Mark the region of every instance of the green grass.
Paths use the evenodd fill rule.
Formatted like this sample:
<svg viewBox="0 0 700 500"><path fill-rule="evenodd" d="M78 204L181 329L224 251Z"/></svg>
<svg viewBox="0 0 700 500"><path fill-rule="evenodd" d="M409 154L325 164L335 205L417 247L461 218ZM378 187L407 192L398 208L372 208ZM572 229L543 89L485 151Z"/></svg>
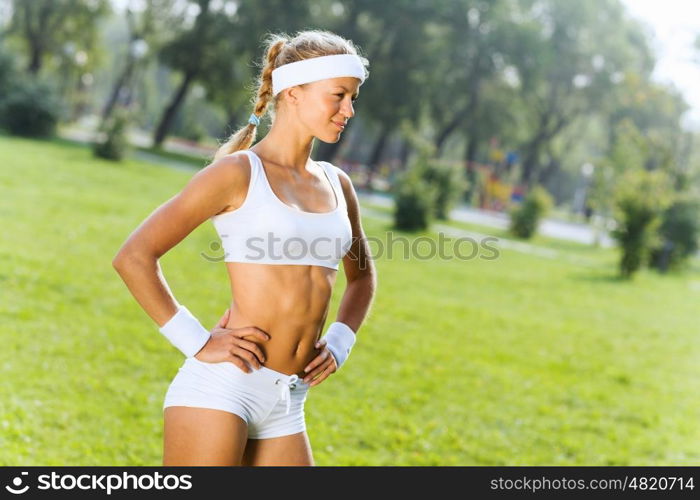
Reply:
<svg viewBox="0 0 700 500"><path fill-rule="evenodd" d="M587 248L596 266L583 266L569 258L551 259L504 250L496 260L378 259L379 287L375 304L346 366L311 392L306 407L308 431L318 465L700 465L700 398L700 331L697 320L700 280L697 271L667 276L645 271L630 283L616 279L615 261ZM112 269L110 261L125 238L155 208L177 192L189 180L189 173L135 161L116 164L94 159L89 150L59 142L41 142L0 136L0 219L4 231L0 246L0 431L0 465L160 465L162 449L162 403L166 388L182 362L182 355L167 343ZM226 307L230 293L223 264L213 264L200 257L217 238L212 226L205 223L162 259L163 271L174 294L211 327ZM363 223L369 236L384 239L389 225L367 217ZM329 317L335 314L345 281L340 272Z"/></svg>

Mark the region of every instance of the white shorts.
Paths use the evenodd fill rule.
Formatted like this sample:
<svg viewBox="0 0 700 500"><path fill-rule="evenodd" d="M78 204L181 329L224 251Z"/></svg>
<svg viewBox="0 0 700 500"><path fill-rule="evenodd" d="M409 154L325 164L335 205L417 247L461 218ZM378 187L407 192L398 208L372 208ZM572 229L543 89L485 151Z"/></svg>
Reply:
<svg viewBox="0 0 700 500"><path fill-rule="evenodd" d="M166 393L163 408L171 406L187 406L222 410L238 415L248 424L248 437L252 439L263 439L284 436L305 431L304 403L310 386L302 381L296 374L288 375L264 367L247 374L231 362L207 363L190 356L185 361L172 381Z"/></svg>

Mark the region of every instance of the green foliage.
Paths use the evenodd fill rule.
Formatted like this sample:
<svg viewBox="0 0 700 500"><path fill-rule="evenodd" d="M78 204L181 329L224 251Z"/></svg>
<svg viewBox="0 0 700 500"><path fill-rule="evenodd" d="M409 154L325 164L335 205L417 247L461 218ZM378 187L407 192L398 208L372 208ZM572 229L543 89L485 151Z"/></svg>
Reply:
<svg viewBox="0 0 700 500"><path fill-rule="evenodd" d="M671 194L668 175L662 171L630 170L623 175L615 191L614 198L616 227L611 234L618 242L622 251L621 259L619 264L622 277L629 278L647 261L651 248L659 243L656 231L661 221L661 215L669 203Z"/></svg>
<svg viewBox="0 0 700 500"><path fill-rule="evenodd" d="M409 168L416 179L403 179L409 184L414 182L415 188L404 187L404 193L415 192L411 197L419 197L420 201L416 198L417 208L413 209L406 207L407 213L417 210L423 210L417 207L433 204L432 213L428 216L426 224L434 217L443 220L447 220L450 211L463 196L469 185L464 171L460 166L435 158L437 150L434 144L426 139L410 127L407 122L403 122L401 126L403 136L415 150L416 154ZM413 203L408 197L402 202L408 204ZM425 193L427 185L430 193ZM409 220L414 217L408 215ZM428 200L432 197L433 201Z"/></svg>
<svg viewBox="0 0 700 500"><path fill-rule="evenodd" d="M626 172L643 169L646 161L646 153L649 147L644 136L631 119L624 119L617 124L612 132L613 139L608 156L600 159L597 163L593 176L589 202L595 210L603 214L612 213L615 188L619 184L621 176Z"/></svg>
<svg viewBox="0 0 700 500"><path fill-rule="evenodd" d="M674 157L677 161L683 139L681 117L688 109L688 105L678 91L665 85L649 81L636 72L628 72L613 93L614 99L608 114L611 126L609 139L611 144L616 144L619 134L637 136L636 145L637 155L642 157L645 167L649 169L662 168L672 168Z"/></svg>
<svg viewBox="0 0 700 500"><path fill-rule="evenodd" d="M130 115L128 111L123 109L117 109L112 114L108 122L104 125L102 130L103 140L98 141L94 144L93 149L94 154L99 157L120 162L129 150L128 138L127 134L130 120Z"/></svg>
<svg viewBox="0 0 700 500"><path fill-rule="evenodd" d="M16 86L19 77L17 67L17 60L14 54L6 50L4 46L0 43L0 128L4 128L6 120L7 113L4 108L6 100L12 91Z"/></svg>
<svg viewBox="0 0 700 500"><path fill-rule="evenodd" d="M669 268L679 268L693 254L697 251L700 234L700 201L686 196L676 200L664 212L659 230L660 242L651 250L651 265L661 271L665 271Z"/></svg>
<svg viewBox="0 0 700 500"><path fill-rule="evenodd" d="M6 50L2 44L0 44L0 107L2 106L2 102L7 95L15 85L18 78L17 60L14 54Z"/></svg>
<svg viewBox="0 0 700 500"><path fill-rule="evenodd" d="M109 0L46 0L24 1L20 0L14 2L13 14L9 28L11 33L24 38L26 45L30 47L36 57L30 58L29 71L35 74L41 72L45 61L50 62L49 56L53 55L55 59L63 59L67 63L66 53L75 50L84 50L89 54L88 66L97 59L96 45L100 39L100 25L98 21L112 11Z"/></svg>
<svg viewBox="0 0 700 500"><path fill-rule="evenodd" d="M511 221L510 226L510 231L518 237L527 239L533 236L541 219L553 207L553 200L550 194L542 187L538 185L531 189L521 204L511 209L510 214Z"/></svg>
<svg viewBox="0 0 700 500"><path fill-rule="evenodd" d="M422 165L422 178L429 184L435 187L436 191L435 207L435 215L437 219L447 220L451 210L462 197L468 187L468 183L465 176L464 170L459 166L434 159L429 159Z"/></svg>
<svg viewBox="0 0 700 500"><path fill-rule="evenodd" d="M48 137L53 135L59 118L62 112L62 108L55 87L46 80L26 76L17 80L10 86L10 90L0 103L0 116L2 116L2 124L11 133L18 135L37 137Z"/></svg>
<svg viewBox="0 0 700 500"><path fill-rule="evenodd" d="M175 132L182 137L195 142L199 142L206 137L208 134L206 129L200 122L193 118L188 116L184 123L179 131L175 129Z"/></svg>
<svg viewBox="0 0 700 500"><path fill-rule="evenodd" d="M411 231L427 229L432 221L435 211L435 206L438 193L434 185L427 183L424 178L424 172L422 166L419 162L415 162L410 168L398 175L395 183L392 189L395 201L394 218L395 227L402 230Z"/></svg>

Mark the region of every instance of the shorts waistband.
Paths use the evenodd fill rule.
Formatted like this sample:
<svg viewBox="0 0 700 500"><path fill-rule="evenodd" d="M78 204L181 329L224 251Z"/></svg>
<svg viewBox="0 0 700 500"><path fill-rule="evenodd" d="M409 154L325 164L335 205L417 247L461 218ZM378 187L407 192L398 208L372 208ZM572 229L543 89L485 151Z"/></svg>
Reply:
<svg viewBox="0 0 700 500"><path fill-rule="evenodd" d="M277 371L263 366L258 370L254 369L252 373L247 375L254 375L261 378L264 378L276 385L282 384L289 385L307 385L295 374L287 375Z"/></svg>
<svg viewBox="0 0 700 500"><path fill-rule="evenodd" d="M279 389L281 385L290 389L310 387L296 374L288 375L271 369L264 366L257 370L253 367L252 372L248 373L243 372L239 367L230 362L225 362L209 363L201 361L193 357L188 357L185 362L193 363L216 371L220 371L227 377L232 377L252 386L264 390Z"/></svg>

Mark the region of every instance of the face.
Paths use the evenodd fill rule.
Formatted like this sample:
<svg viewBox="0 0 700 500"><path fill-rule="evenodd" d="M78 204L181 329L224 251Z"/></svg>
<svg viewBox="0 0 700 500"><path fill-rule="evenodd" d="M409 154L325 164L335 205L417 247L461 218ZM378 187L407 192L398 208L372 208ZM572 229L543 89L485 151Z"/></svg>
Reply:
<svg viewBox="0 0 700 500"><path fill-rule="evenodd" d="M312 135L325 142L331 143L338 141L346 123L354 116L353 102L357 99L359 92L360 80L353 77L340 77L322 80L287 89L289 101L292 105L296 118Z"/></svg>

